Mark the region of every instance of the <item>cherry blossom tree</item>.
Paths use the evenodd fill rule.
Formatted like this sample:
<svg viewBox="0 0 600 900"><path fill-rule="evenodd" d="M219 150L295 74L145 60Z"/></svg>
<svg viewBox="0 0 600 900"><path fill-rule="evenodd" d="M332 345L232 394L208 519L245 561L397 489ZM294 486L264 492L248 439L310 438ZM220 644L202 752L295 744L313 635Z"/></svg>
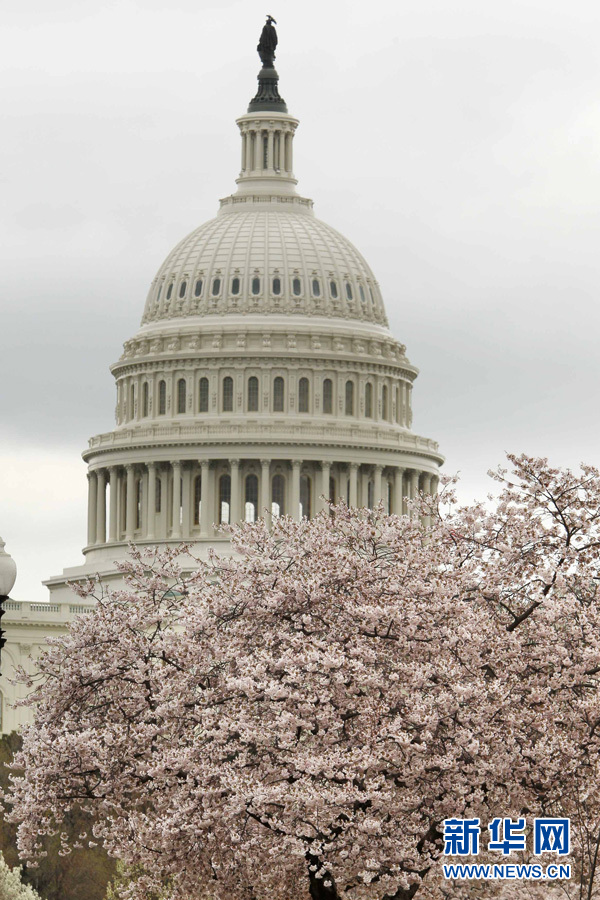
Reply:
<svg viewBox="0 0 600 900"><path fill-rule="evenodd" d="M0 852L0 900L41 900L39 894L31 887L23 884L21 880L21 873L19 867L10 868L6 863L2 854Z"/></svg>
<svg viewBox="0 0 600 900"><path fill-rule="evenodd" d="M337 506L309 521L277 520L232 528L235 557L204 562L190 575L181 574L188 547L149 554L133 548L124 590L104 595L92 582L79 591L98 596L96 612L79 618L67 635L52 639L40 665L40 682L31 684L37 712L16 762L25 774L14 779L11 800L23 855L31 861L41 850L41 835L59 832L65 812L75 806L92 812L98 824L80 842L99 842L140 872L129 894L140 899L154 892L170 900L208 899L404 900L448 897L439 883L443 819L558 814L598 821L598 752L600 748L600 607L598 600L600 473L587 465L578 474L553 468L544 460L509 456L513 470L494 473L502 491L497 500L460 508L450 480L436 497L419 497L406 517ZM593 882L591 859L581 856L581 886Z"/></svg>

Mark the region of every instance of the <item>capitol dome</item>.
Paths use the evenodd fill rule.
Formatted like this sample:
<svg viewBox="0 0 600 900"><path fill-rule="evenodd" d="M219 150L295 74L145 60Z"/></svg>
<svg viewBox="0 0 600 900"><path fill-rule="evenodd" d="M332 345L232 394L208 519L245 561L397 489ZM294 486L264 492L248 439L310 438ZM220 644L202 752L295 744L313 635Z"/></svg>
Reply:
<svg viewBox="0 0 600 900"><path fill-rule="evenodd" d="M237 124L241 134L241 167L235 192L221 200L217 216L188 235L169 253L150 286L139 330L125 343L122 356L111 368L117 387L115 428L92 437L83 456L89 468L88 532L84 564L46 582L54 598L61 601L69 597L67 581L98 573L106 581L120 578L115 561L126 556L130 540L144 546L192 543L199 557L215 546L228 553L228 540L220 528L224 524L282 515L311 518L331 500L369 508L381 502L387 510L401 514L417 491L434 492L442 459L435 441L412 432L412 386L419 372L406 356L406 348L389 330L380 288L364 257L343 235L314 216L313 202L297 193L292 146L298 124L279 95L277 74L268 55L259 74L258 92Z"/></svg>
<svg viewBox="0 0 600 900"><path fill-rule="evenodd" d="M263 314L309 315L351 319L387 325L381 294L372 271L358 250L340 233L314 216L310 201L268 195L265 201L243 202L242 206L232 198L223 202L220 215L199 227L177 245L160 268L149 292L142 323L189 315Z"/></svg>

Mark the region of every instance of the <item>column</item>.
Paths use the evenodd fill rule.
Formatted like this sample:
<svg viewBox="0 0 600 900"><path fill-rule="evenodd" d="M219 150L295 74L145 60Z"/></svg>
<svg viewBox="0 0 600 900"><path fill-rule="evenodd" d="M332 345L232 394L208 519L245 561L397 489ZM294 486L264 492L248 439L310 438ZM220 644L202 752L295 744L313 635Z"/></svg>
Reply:
<svg viewBox="0 0 600 900"><path fill-rule="evenodd" d="M268 134L267 166L268 170L272 171L274 167L274 157L273 153L274 147L274 133L272 129L269 129Z"/></svg>
<svg viewBox="0 0 600 900"><path fill-rule="evenodd" d="M135 479L135 469L132 463L126 465L126 516L125 539L130 541L134 539L135 525L136 502Z"/></svg>
<svg viewBox="0 0 600 900"><path fill-rule="evenodd" d="M359 465L356 463L350 463L349 472L350 480L349 503L350 507L356 507L358 504L358 475Z"/></svg>
<svg viewBox="0 0 600 900"><path fill-rule="evenodd" d="M200 526L202 535L207 537L211 523L210 516L209 491L209 481L210 475L209 468L210 464L208 459L204 459L200 461L201 471L201 495L200 518Z"/></svg>
<svg viewBox="0 0 600 900"><path fill-rule="evenodd" d="M292 478L291 495L290 514L294 520L299 521L300 489L300 473L302 461L298 460L292 460Z"/></svg>
<svg viewBox="0 0 600 900"><path fill-rule="evenodd" d="M94 544L96 540L97 504L97 477L95 472L91 471L87 472L88 484L88 529L87 540L88 546Z"/></svg>
<svg viewBox="0 0 600 900"><path fill-rule="evenodd" d="M382 478L383 466L378 464L374 466L374 479L373 502L374 507L376 507L382 499Z"/></svg>
<svg viewBox="0 0 600 900"><path fill-rule="evenodd" d="M321 466L321 474L319 494L316 506L317 506L317 512L324 510L328 508L327 502L322 497L329 499L329 484L331 463L328 461L322 461Z"/></svg>
<svg viewBox="0 0 600 900"><path fill-rule="evenodd" d="M254 131L254 153L253 170L259 170L263 167L261 165L262 143L262 135L260 131Z"/></svg>
<svg viewBox="0 0 600 900"><path fill-rule="evenodd" d="M259 517L270 516L272 510L271 501L270 478L270 460L261 459L260 505L259 513Z"/></svg>
<svg viewBox="0 0 600 900"><path fill-rule="evenodd" d="M192 471L189 464L183 468L182 481L182 524L183 536L187 540L191 537L192 525L191 515L192 509L191 486Z"/></svg>
<svg viewBox="0 0 600 900"><path fill-rule="evenodd" d="M246 133L242 131L241 138L242 138L241 143L241 169L242 173L244 172L246 167L245 163L246 159Z"/></svg>
<svg viewBox="0 0 600 900"><path fill-rule="evenodd" d="M404 505L403 501L404 497L404 468L400 467L397 467L394 472L393 505L393 513L399 516L403 515L404 511Z"/></svg>
<svg viewBox="0 0 600 900"><path fill-rule="evenodd" d="M368 486L370 479L370 468L367 468L361 471L361 490L360 505L365 508L367 508L369 499L368 494Z"/></svg>
<svg viewBox="0 0 600 900"><path fill-rule="evenodd" d="M104 544L106 541L106 478L105 471L102 469L97 471L97 482L96 505L97 509L96 528L96 544Z"/></svg>
<svg viewBox="0 0 600 900"><path fill-rule="evenodd" d="M156 464L152 462L147 463L148 473L148 494L146 506L146 522L145 529L146 537L151 540L155 538L155 521L156 499Z"/></svg>
<svg viewBox="0 0 600 900"><path fill-rule="evenodd" d="M118 468L112 465L109 470L109 490L110 494L109 507L109 542L115 542L118 540L118 491L119 485Z"/></svg>
<svg viewBox="0 0 600 900"><path fill-rule="evenodd" d="M410 491L410 496L411 500L416 500L418 492L419 474L420 474L418 470L411 470L409 475Z"/></svg>
<svg viewBox="0 0 600 900"><path fill-rule="evenodd" d="M231 495L230 524L235 524L241 520L241 501L240 478L240 459L230 459Z"/></svg>
<svg viewBox="0 0 600 900"><path fill-rule="evenodd" d="M171 529L171 537L175 539L181 538L181 523L180 519L181 513L181 461L172 461L172 506Z"/></svg>

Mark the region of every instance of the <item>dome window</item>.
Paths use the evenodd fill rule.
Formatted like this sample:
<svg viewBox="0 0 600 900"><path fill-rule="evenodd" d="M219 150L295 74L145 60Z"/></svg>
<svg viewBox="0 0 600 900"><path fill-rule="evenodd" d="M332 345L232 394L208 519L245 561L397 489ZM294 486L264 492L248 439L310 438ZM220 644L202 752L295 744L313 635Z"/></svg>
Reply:
<svg viewBox="0 0 600 900"><path fill-rule="evenodd" d="M273 388L273 412L284 412L284 379L279 376L274 379Z"/></svg>
<svg viewBox="0 0 600 900"><path fill-rule="evenodd" d="M230 520L231 488L231 479L229 474L223 474L219 480L219 524L229 524Z"/></svg>
<svg viewBox="0 0 600 900"><path fill-rule="evenodd" d="M272 480L272 515L276 518L284 514L285 484L284 476L281 474L275 474Z"/></svg>
<svg viewBox="0 0 600 900"><path fill-rule="evenodd" d="M300 479L300 508L299 512L300 518L305 517L309 520L311 517L311 505L312 481L310 477L304 474Z"/></svg>
<svg viewBox="0 0 600 900"><path fill-rule="evenodd" d="M195 297L199 297L200 296L202 291L203 283L202 279L197 279L195 284L194 293Z"/></svg>
<svg viewBox="0 0 600 900"><path fill-rule="evenodd" d="M186 410L186 380L182 378L178 380L177 387L177 410L178 414L183 414Z"/></svg>
<svg viewBox="0 0 600 900"><path fill-rule="evenodd" d="M330 281L330 293L332 298L335 299L338 297L338 289L337 284L334 280Z"/></svg>
<svg viewBox="0 0 600 900"><path fill-rule="evenodd" d="M201 521L202 486L202 477L201 474L194 477L194 525L199 525Z"/></svg>
<svg viewBox="0 0 600 900"><path fill-rule="evenodd" d="M144 382L142 390L142 413L143 417L147 417L149 410L149 389L148 382Z"/></svg>
<svg viewBox="0 0 600 900"><path fill-rule="evenodd" d="M171 298L173 289L173 283L170 283L167 290L167 300L169 300Z"/></svg>
<svg viewBox="0 0 600 900"><path fill-rule="evenodd" d="M202 377L199 382L199 412L204 413L209 411L209 383L208 378Z"/></svg>
<svg viewBox="0 0 600 900"><path fill-rule="evenodd" d="M260 278L255 276L252 280L252 286L251 284L252 294L257 296L260 292Z"/></svg>
<svg viewBox="0 0 600 900"><path fill-rule="evenodd" d="M347 380L345 387L345 414L350 416L354 415L354 384L352 380Z"/></svg>
<svg viewBox="0 0 600 900"><path fill-rule="evenodd" d="M187 289L187 282L183 281L180 286L179 295L180 299L184 297Z"/></svg>
<svg viewBox="0 0 600 900"><path fill-rule="evenodd" d="M240 292L240 281L239 277L234 277L232 281L231 290L232 294L237 296Z"/></svg>
<svg viewBox="0 0 600 900"><path fill-rule="evenodd" d="M249 523L255 522L257 517L258 503L258 477L254 474L249 474L245 480L245 521Z"/></svg>
<svg viewBox="0 0 600 900"><path fill-rule="evenodd" d="M158 414L162 415L166 414L166 382L163 380L161 380L158 385L159 391L158 390L159 397L158 410Z"/></svg>
<svg viewBox="0 0 600 900"><path fill-rule="evenodd" d="M359 284L359 288L360 298L363 304L366 302L366 298L364 290L362 284Z"/></svg>
<svg viewBox="0 0 600 900"><path fill-rule="evenodd" d="M133 384L130 387L130 401L129 418L132 419L134 418L135 406L135 388Z"/></svg>
<svg viewBox="0 0 600 900"><path fill-rule="evenodd" d="M373 417L373 388L371 383L367 383L365 386L365 415L368 419Z"/></svg>
<svg viewBox="0 0 600 900"><path fill-rule="evenodd" d="M293 294L298 297L301 293L301 282L299 278L295 277L292 282L292 286Z"/></svg>
<svg viewBox="0 0 600 900"><path fill-rule="evenodd" d="M259 407L259 384L257 376L253 376L248 379L247 398L247 406L248 412L257 412Z"/></svg>
<svg viewBox="0 0 600 900"><path fill-rule="evenodd" d="M213 296L217 296L220 292L221 288L221 282L220 278L215 278L213 281L212 290L212 294Z"/></svg>
<svg viewBox="0 0 600 900"><path fill-rule="evenodd" d="M326 378L323 383L323 412L326 414L332 414L333 408L333 384L331 379Z"/></svg>
<svg viewBox="0 0 600 900"><path fill-rule="evenodd" d="M388 389L387 385L383 385L382 390L382 418L387 421L389 418L388 404L389 406L388 397Z"/></svg>
<svg viewBox="0 0 600 900"><path fill-rule="evenodd" d="M298 404L298 409L300 413L309 413L309 383L308 378L302 377L299 381Z"/></svg>
<svg viewBox="0 0 600 900"><path fill-rule="evenodd" d="M321 293L321 289L319 280L315 278L312 281L312 292L314 297L320 297Z"/></svg>
<svg viewBox="0 0 600 900"><path fill-rule="evenodd" d="M273 278L272 286L273 294L277 296L281 294L281 280L278 276Z"/></svg>
<svg viewBox="0 0 600 900"><path fill-rule="evenodd" d="M230 376L224 377L222 388L222 408L223 412L233 412L233 380Z"/></svg>
<svg viewBox="0 0 600 900"><path fill-rule="evenodd" d="M346 295L348 300L351 301L353 300L353 294L352 287L350 283L351 282L346 282Z"/></svg>

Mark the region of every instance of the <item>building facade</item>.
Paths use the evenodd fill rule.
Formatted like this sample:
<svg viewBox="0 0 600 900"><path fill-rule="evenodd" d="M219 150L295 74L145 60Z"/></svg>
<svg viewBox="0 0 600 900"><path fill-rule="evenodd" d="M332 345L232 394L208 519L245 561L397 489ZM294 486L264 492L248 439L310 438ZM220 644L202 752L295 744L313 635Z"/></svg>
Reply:
<svg viewBox="0 0 600 900"><path fill-rule="evenodd" d="M294 170L294 140L298 124L279 95L277 74L268 58L259 75L258 92L237 124L241 134L241 168L235 192L221 200L218 215L183 239L166 258L151 285L138 332L125 343L123 355L111 368L117 392L115 429L92 437L83 456L88 465L88 527L84 563L48 580L50 611L41 613L35 605L12 603L5 621L22 635L64 626L80 608L67 582L98 573L107 584L120 578L114 562L127 554L128 544L161 545L192 541L201 557L211 546L228 553L228 540L219 531L220 524L285 514L312 517L331 499L369 508L382 501L388 511L401 514L417 491L434 492L442 458L435 441L412 432L412 387L418 372L406 357L406 348L390 333L379 284L363 256L345 237L315 216L312 200L299 195Z"/></svg>

